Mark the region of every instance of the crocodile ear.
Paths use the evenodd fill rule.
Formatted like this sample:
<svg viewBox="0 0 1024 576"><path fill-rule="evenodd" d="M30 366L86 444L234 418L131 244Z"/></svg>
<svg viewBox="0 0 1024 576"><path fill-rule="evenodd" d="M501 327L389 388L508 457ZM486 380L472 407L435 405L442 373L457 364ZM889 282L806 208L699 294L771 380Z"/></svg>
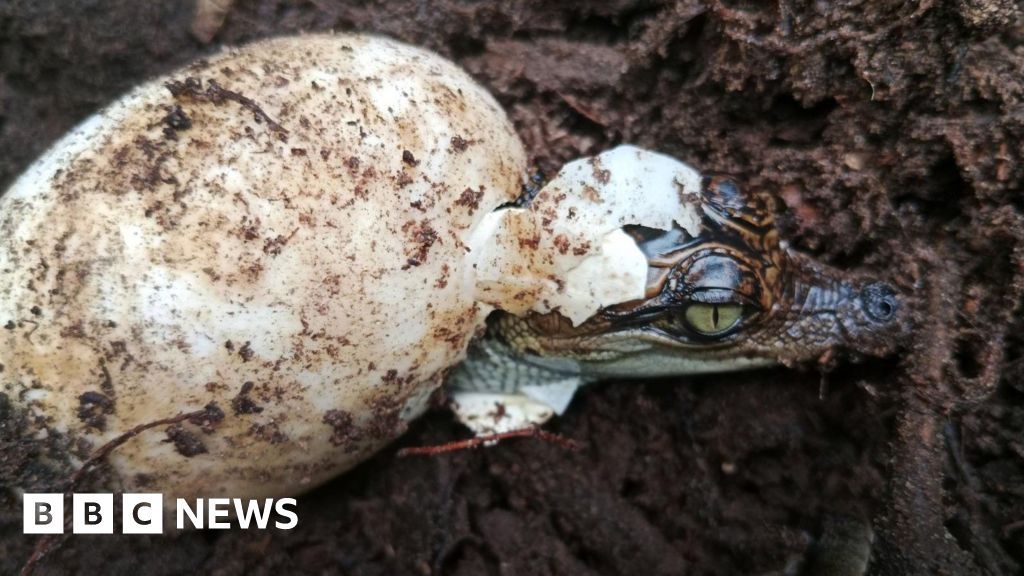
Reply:
<svg viewBox="0 0 1024 576"><path fill-rule="evenodd" d="M702 197L705 213L717 220L732 220L739 224L744 224L760 228L773 226L774 201L772 197L765 193L744 191L732 176L720 174L712 174L702 177Z"/></svg>

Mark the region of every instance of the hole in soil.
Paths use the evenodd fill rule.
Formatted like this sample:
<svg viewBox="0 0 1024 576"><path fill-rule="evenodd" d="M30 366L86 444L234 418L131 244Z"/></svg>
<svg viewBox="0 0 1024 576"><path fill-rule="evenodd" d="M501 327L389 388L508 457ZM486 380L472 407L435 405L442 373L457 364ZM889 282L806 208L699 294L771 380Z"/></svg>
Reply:
<svg viewBox="0 0 1024 576"><path fill-rule="evenodd" d="M832 111L838 107L838 103L833 99L826 99L811 106L805 106L789 94L784 94L777 97L772 103L769 113L776 126L773 132L772 142L778 144L806 144L820 140L827 125L828 118Z"/></svg>
<svg viewBox="0 0 1024 576"><path fill-rule="evenodd" d="M906 183L906 189L894 191L893 203L898 208L908 203L914 203L929 220L939 222L951 222L963 217L964 211L963 199L970 196L971 186L962 176L952 151L948 151L931 166L927 184L915 183ZM927 186L926 190L919 187L923 185Z"/></svg>
<svg viewBox="0 0 1024 576"><path fill-rule="evenodd" d="M450 44L453 56L457 59L463 59L479 55L486 51L486 44L483 40L467 37L460 37L456 36L452 40Z"/></svg>
<svg viewBox="0 0 1024 576"><path fill-rule="evenodd" d="M957 514L945 522L945 526L949 533L956 541L963 550L971 550L971 530L969 520L963 517L962 511Z"/></svg>
<svg viewBox="0 0 1024 576"><path fill-rule="evenodd" d="M687 23L687 31L684 36L673 41L669 46L666 53L673 55L688 63L690 62L699 61L700 55L704 54L708 47L703 42L708 25L708 14L704 12L695 17Z"/></svg>
<svg viewBox="0 0 1024 576"><path fill-rule="evenodd" d="M571 17L567 21L563 37L572 41L593 42L607 44L614 44L628 40L628 26L623 26L617 22L620 18L624 21L630 20L628 16L606 16L598 14L590 14L581 16ZM641 12L638 16L642 16Z"/></svg>
<svg viewBox="0 0 1024 576"><path fill-rule="evenodd" d="M980 357L983 353L985 349L985 345L975 336L969 335L959 337L956 344L954 357L956 361L959 373L964 377L970 379L977 378L983 370L984 364Z"/></svg>
<svg viewBox="0 0 1024 576"><path fill-rule="evenodd" d="M634 480L626 480L623 484L619 492L621 497L627 499L631 499L643 493L644 489L644 483Z"/></svg>

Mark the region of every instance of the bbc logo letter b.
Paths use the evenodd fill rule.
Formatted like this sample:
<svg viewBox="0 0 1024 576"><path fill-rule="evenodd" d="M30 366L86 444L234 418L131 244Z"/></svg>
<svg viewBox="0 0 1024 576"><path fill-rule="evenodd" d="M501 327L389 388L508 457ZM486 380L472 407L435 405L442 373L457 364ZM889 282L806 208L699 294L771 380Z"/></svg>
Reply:
<svg viewBox="0 0 1024 576"><path fill-rule="evenodd" d="M23 534L62 534L64 529L64 520L63 511L64 495L59 493L40 493L32 494L26 492L23 496Z"/></svg>
<svg viewBox="0 0 1024 576"><path fill-rule="evenodd" d="M72 527L75 534L112 534L114 527L113 517L114 515L113 494L87 493L83 494L73 493Z"/></svg>

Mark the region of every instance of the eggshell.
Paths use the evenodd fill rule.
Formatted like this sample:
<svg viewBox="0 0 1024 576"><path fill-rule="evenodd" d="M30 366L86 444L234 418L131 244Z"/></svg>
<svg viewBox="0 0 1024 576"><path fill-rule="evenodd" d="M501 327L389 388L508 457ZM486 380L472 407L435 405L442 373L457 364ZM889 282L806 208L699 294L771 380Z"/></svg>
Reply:
<svg viewBox="0 0 1024 576"><path fill-rule="evenodd" d="M477 275L478 298L517 315L530 311L545 313L556 310L577 325L594 315L600 308L644 297L648 268L646 257L622 229L625 225L640 225L668 231L677 225L695 237L699 235L702 213L700 206L701 175L693 168L673 158L625 144L599 155L570 162L541 190L528 207L493 212L474 232L472 257Z"/></svg>
<svg viewBox="0 0 1024 576"><path fill-rule="evenodd" d="M64 478L98 447L135 426L214 404L224 417L147 430L109 455L115 487L128 491L161 491L169 498L207 496L250 497L297 493L344 471L403 432L406 421L421 413L449 367L459 360L490 307L476 301L475 277L466 257L469 237L489 210L518 196L526 161L522 146L498 103L463 71L435 54L383 38L358 35L318 35L268 40L225 52L143 85L75 129L26 172L0 200L0 392L27 425L19 434L63 445L67 456L46 461L52 480Z"/></svg>

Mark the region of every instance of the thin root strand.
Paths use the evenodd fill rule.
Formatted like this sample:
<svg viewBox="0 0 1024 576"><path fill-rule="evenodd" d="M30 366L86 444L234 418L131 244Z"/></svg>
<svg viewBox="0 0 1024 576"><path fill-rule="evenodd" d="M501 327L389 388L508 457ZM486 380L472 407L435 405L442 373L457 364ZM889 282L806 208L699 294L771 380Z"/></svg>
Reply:
<svg viewBox="0 0 1024 576"><path fill-rule="evenodd" d="M431 456L465 450L469 450L515 438L537 438L574 452L582 450L583 446L574 440L535 427L479 436L473 438L432 446L410 447L404 448L398 451L398 457L417 456L422 455Z"/></svg>

